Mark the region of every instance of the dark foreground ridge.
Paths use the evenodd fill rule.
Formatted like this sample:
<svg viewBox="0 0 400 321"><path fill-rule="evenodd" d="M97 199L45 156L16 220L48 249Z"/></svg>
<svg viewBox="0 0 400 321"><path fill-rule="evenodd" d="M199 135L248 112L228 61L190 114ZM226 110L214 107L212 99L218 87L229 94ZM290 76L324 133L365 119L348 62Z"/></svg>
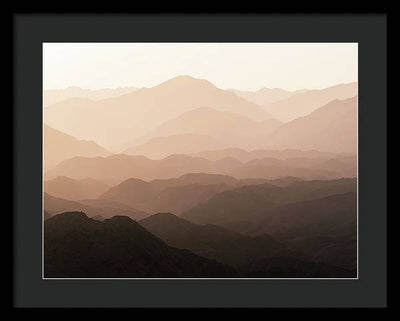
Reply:
<svg viewBox="0 0 400 321"><path fill-rule="evenodd" d="M110 277L114 278L133 277L143 278L148 277L236 277L236 271L228 266L196 255L187 250L180 250L168 246L162 241L147 231L140 225L129 217L115 216L102 222L88 218L83 212L67 212L55 216L45 221L45 277L52 277L103 278Z"/></svg>
<svg viewBox="0 0 400 321"><path fill-rule="evenodd" d="M46 278L156 278L224 278L247 277L354 277L350 271L324 263L310 262L301 259L278 256L254 260L244 265L234 268L228 265L197 255L186 249L179 249L169 246L157 237L149 232L137 222L126 216L117 216L101 221L88 218L84 212L67 212L51 217L45 221L45 264L44 269ZM180 223L173 226L179 230L181 225L186 229L189 225L191 232L201 229L195 226L196 230L190 224L170 214L165 214L154 218L170 220L174 220ZM240 241L242 237L235 233L237 237L234 243ZM244 239L247 243L249 238Z"/></svg>

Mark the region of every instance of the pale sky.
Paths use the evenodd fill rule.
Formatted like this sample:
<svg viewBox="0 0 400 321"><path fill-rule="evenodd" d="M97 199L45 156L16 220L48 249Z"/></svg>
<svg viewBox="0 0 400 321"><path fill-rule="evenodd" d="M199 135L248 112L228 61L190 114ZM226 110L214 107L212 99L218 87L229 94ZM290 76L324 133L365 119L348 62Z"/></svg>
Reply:
<svg viewBox="0 0 400 321"><path fill-rule="evenodd" d="M43 89L56 89L74 86L91 89L111 88L131 86L138 87L152 87L179 75L187 75L208 80L218 87L224 89L230 88L254 91L264 87L290 90L323 88L342 83L358 81L358 43L43 43Z"/></svg>

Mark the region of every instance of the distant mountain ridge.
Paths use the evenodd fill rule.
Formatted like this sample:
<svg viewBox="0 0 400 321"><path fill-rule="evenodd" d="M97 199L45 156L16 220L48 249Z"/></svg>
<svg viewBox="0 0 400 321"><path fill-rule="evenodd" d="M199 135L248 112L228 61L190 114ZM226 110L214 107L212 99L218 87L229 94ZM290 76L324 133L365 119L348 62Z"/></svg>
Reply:
<svg viewBox="0 0 400 321"><path fill-rule="evenodd" d="M119 96L139 89L135 87L121 87L113 89L100 89L94 90L81 88L76 86L71 86L64 89L49 89L43 91L43 103L44 107L47 107L65 100L73 98L84 98L94 100L98 100L110 98Z"/></svg>
<svg viewBox="0 0 400 321"><path fill-rule="evenodd" d="M118 204L125 204L137 210L149 213L154 213L162 211L168 211L178 215L188 210L197 205L206 201L216 194L227 190L231 190L242 186L262 184L268 183L272 185L285 187L289 185L302 180L295 177L287 177L274 180L246 179L238 180L233 177L225 175L197 173L189 173L177 178L165 179L163 180L159 179L148 182L139 179L133 178L128 179L112 187L99 196L97 200L93 200L95 206L99 206L99 201L115 202ZM79 199L79 202L89 206L88 200L83 201ZM75 207L74 209L87 210Z"/></svg>
<svg viewBox="0 0 400 321"><path fill-rule="evenodd" d="M263 107L276 118L284 122L291 121L299 117L306 116L321 107L336 99L342 100L351 98L358 95L358 82L352 82L354 83L341 84L318 90L309 90L303 93L300 93L274 103L267 104Z"/></svg>
<svg viewBox="0 0 400 321"><path fill-rule="evenodd" d="M255 103L261 106L264 105L282 100L288 98L297 94L307 92L307 90L303 90L289 91L283 89L277 88L262 88L256 91L244 91L233 89L228 89L233 92L239 96L247 100Z"/></svg>
<svg viewBox="0 0 400 321"><path fill-rule="evenodd" d="M140 219L146 217L147 213L133 208L127 205L113 201L92 199L75 201L59 198L46 193L44 193L44 211L51 216L65 212L76 211L84 211L90 217L100 216L104 218L108 218L117 215L122 215L130 217L134 219Z"/></svg>
<svg viewBox="0 0 400 321"><path fill-rule="evenodd" d="M247 178L255 178L274 179L292 176L308 179L328 179L344 177L354 177L356 172L356 157L343 158L339 155L338 162L327 162L332 158L325 158L313 160L289 158L282 160L267 158L260 158L256 161L243 162L231 157L227 157L213 161L203 158L184 155L173 155L157 160L152 160L143 156L119 155L112 155L107 157L88 158L78 157L64 161L52 170L46 173L47 180L60 176L66 176L76 179L80 179L89 177L115 185L128 178L137 178L143 180L164 179L175 178L190 173L220 174L232 176L242 179ZM260 151L258 157L263 157L264 153Z"/></svg>
<svg viewBox="0 0 400 321"><path fill-rule="evenodd" d="M337 153L327 152L323 152L315 150L286 149L279 149L274 150L270 149L264 149L248 150L237 148L226 148L228 149L208 150L187 155L190 156L204 158L209 160L214 161L229 157L233 157L242 162L247 162L255 159L270 158L282 159L282 160L290 158L305 158L326 159L326 160L343 156L351 156L346 154L341 155Z"/></svg>
<svg viewBox="0 0 400 321"><path fill-rule="evenodd" d="M161 137L156 137L141 145L129 148L123 152L123 154L132 155L143 155L152 159L161 159L174 154L187 154L210 148L221 148L225 146L223 142L209 135L187 134L176 134L178 135L173 135Z"/></svg>
<svg viewBox="0 0 400 321"><path fill-rule="evenodd" d="M188 76L179 76L152 88L144 88L118 97L95 101L89 101L85 99L77 99L61 102L45 109L44 118L46 123L76 137L96 141L109 148L115 145L130 141L135 137L141 136L164 122L192 109L204 106L209 106L215 109L238 113L257 120L271 119L271 117L263 108L240 97L231 92L217 88L206 80L198 79Z"/></svg>
<svg viewBox="0 0 400 321"><path fill-rule="evenodd" d="M137 146L128 149L123 153L134 155L143 155L152 158L161 158L175 153L186 154L205 150L232 147L252 148L259 146L263 143L266 137L282 124L278 120L272 119L261 121L256 121L237 113L217 110L209 107L201 107L184 113L177 117L162 124L132 144ZM168 138L171 142L171 146L168 145ZM154 146L154 141L158 141L158 144ZM186 140L181 139L186 136Z"/></svg>
<svg viewBox="0 0 400 321"><path fill-rule="evenodd" d="M45 171L53 167L62 161L77 156L84 156L88 157L105 156L110 155L110 152L100 146L92 141L79 140L71 136L57 130L45 124L43 128L44 146L43 145L44 152L44 169Z"/></svg>
<svg viewBox="0 0 400 321"><path fill-rule="evenodd" d="M285 123L272 119L258 122L244 116L230 112L220 111L204 107L190 111L164 123L138 140L143 144L125 150L124 153L135 155L142 155L158 159L175 153L182 154L197 154L207 150L238 149L252 150L263 149L290 149L313 150L338 153L356 153L357 131L357 95L343 100L333 99L324 105L320 105L309 113L304 111L304 115Z"/></svg>
<svg viewBox="0 0 400 321"><path fill-rule="evenodd" d="M358 123L357 104L358 99L357 96L343 100L335 99L322 107L303 117L298 118L281 126L273 133L269 137L268 144L269 148L285 148L314 149L322 151L336 152L357 153L357 121Z"/></svg>
<svg viewBox="0 0 400 321"><path fill-rule="evenodd" d="M117 185L111 188L99 197L99 199L109 200L123 203L142 210L148 212L170 211L179 214L198 204L207 200L218 192L241 185L239 181L231 177L223 175L205 174L198 174L190 173L177 178L162 180L155 180L148 182L133 178L128 179Z"/></svg>
<svg viewBox="0 0 400 321"><path fill-rule="evenodd" d="M89 178L84 179L80 180L75 180L71 178L64 176L59 176L51 180L44 182L44 191L54 196L66 199L73 200L80 200L85 199L96 198L110 188L110 186L102 182Z"/></svg>

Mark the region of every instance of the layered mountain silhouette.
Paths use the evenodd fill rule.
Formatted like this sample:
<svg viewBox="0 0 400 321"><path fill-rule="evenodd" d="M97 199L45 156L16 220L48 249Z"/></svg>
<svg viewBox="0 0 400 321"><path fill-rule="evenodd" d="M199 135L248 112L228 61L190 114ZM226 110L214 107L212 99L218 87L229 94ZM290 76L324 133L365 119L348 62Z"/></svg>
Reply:
<svg viewBox="0 0 400 321"><path fill-rule="evenodd" d="M340 179L336 180L320 180L295 182L283 188L268 183L259 185L252 185L222 192L215 195L208 201L202 204L196 206L190 210L182 214L182 218L187 219L195 223L204 224L216 224L220 225L229 224L236 221L251 221L256 223L266 221L270 227L269 233L277 232L274 225L277 224L284 214L278 215L277 221L271 221L277 214L286 209L285 205L293 203L293 213L296 213L295 206L301 206L303 201L316 200L329 196L337 194L356 193L357 189L357 183L356 179ZM331 202L332 210L336 210L339 206L332 206L334 202ZM349 208L349 213L355 214L354 208ZM356 202L353 198L354 203L348 202L344 203L356 206ZM303 216L299 216L301 220Z"/></svg>
<svg viewBox="0 0 400 321"><path fill-rule="evenodd" d="M196 255L187 250L176 249L169 246L146 230L139 224L128 217L118 216L101 221L91 219L81 212L67 212L55 216L45 221L44 238L44 276L48 278L61 278L70 277L87 278L158 277L236 277L236 271L228 266Z"/></svg>
<svg viewBox="0 0 400 321"><path fill-rule="evenodd" d="M353 97L345 100L334 100L306 116L298 118L279 127L275 132L270 135L268 142L268 146L273 147L286 148L315 149L323 151L357 153L357 97Z"/></svg>
<svg viewBox="0 0 400 321"><path fill-rule="evenodd" d="M242 166L236 168L229 173L235 177L258 178L267 177L271 178L276 177L282 177L286 175L297 177L312 179L325 179L341 177L355 177L357 174L357 158L354 156L337 156L336 158L332 158L325 160L318 158L309 158L299 157L283 159L267 158L255 159L247 162Z"/></svg>
<svg viewBox="0 0 400 321"><path fill-rule="evenodd" d="M92 157L109 155L111 153L92 141L79 140L71 136L61 132L45 124L44 125L43 129L44 145L43 147L44 151L44 169L45 171L53 167L62 161L77 156Z"/></svg>
<svg viewBox="0 0 400 321"><path fill-rule="evenodd" d="M44 193L44 211L49 215L53 215L69 211L84 211L88 216L93 217L100 216L103 218L108 218L117 215L122 215L130 217L134 219L140 219L146 217L147 213L133 208L127 205L113 201L93 199L74 201L64 199Z"/></svg>
<svg viewBox="0 0 400 321"><path fill-rule="evenodd" d="M226 228L249 235L257 235L268 233L296 254L291 256L315 262L322 262L346 269L356 275L357 265L357 195L354 191L347 193L330 195L322 198L285 204L268 209L261 215L255 218L242 218L242 221L233 221L220 224Z"/></svg>
<svg viewBox="0 0 400 321"><path fill-rule="evenodd" d="M239 90L231 89L230 90L240 97L241 97L251 102L255 103L259 105L264 105L282 100L293 96L298 94L307 92L307 90L303 90L289 91L283 89L277 88L262 88L256 91L243 91Z"/></svg>
<svg viewBox="0 0 400 321"><path fill-rule="evenodd" d="M241 185L241 183L232 177L223 175L203 174L198 174L190 173L177 178L162 180L154 180L150 182L131 178L111 188L98 198L101 199L119 202L147 212L158 212L161 210L167 210L179 214L207 200L217 193Z"/></svg>
<svg viewBox="0 0 400 321"><path fill-rule="evenodd" d="M287 186L295 182L301 181L301 179L294 177L289 177L273 180L259 179L255 180L251 179L238 180L227 175L190 173L177 178L161 180L159 179L148 182L138 179L131 178L124 181L108 190L99 197L99 200L107 200L116 202L126 204L136 209L151 213L158 212L164 209L176 214L180 214L209 199L216 194L226 190L234 189L240 186L262 184L269 183L276 186Z"/></svg>
<svg viewBox="0 0 400 321"><path fill-rule="evenodd" d="M198 225L178 217L170 213L159 213L146 218L138 222L149 231L161 239L169 245L178 248L187 249L199 255L224 263L235 266L239 266L254 259L290 253L283 244L275 240L270 236L266 234L255 237L246 236L231 231L215 225Z"/></svg>
<svg viewBox="0 0 400 321"><path fill-rule="evenodd" d="M195 254L188 250L176 248L169 246L138 223L125 216L116 216L102 221L88 218L83 212L66 212L50 218L45 221L44 238L44 277L49 278L114 278L173 277L177 278L186 277L220 277L224 278L237 277L355 277L351 271L329 264L309 261L295 257L275 256L267 256L256 259L235 269L229 266ZM182 221L177 227L183 237L188 228L201 237L207 234L211 236L206 246L213 245L226 251L232 246L239 245L238 251L232 254L240 256L241 251L254 249L248 242L260 242L265 245L266 255L281 245L266 235L263 239L252 239L241 236L222 229L211 231L212 226L203 231L201 227L186 226ZM221 244L214 243L216 238L223 240ZM246 256L250 253L241 252ZM197 245L204 245L201 241Z"/></svg>
<svg viewBox="0 0 400 321"><path fill-rule="evenodd" d="M251 236L270 235L285 246L286 250L291 251L290 255L284 254L281 255L298 258L308 261L324 263L345 269L351 272L354 278L357 271L357 191L345 192L356 189L344 184L321 187L314 190L308 187L306 191L298 190L295 183L274 195L273 188L268 191L266 186L261 186L265 191L256 190L253 186L244 187L236 195L231 191L218 194L205 203L197 206L182 215L182 217L198 224L215 224L235 232ZM301 182L306 185L309 182ZM248 189L253 189L252 193Z"/></svg>
<svg viewBox="0 0 400 321"><path fill-rule="evenodd" d="M63 176L59 176L51 180L44 182L44 191L49 194L58 197L70 200L77 200L97 198L107 190L111 187L106 184L96 180L89 178L78 180Z"/></svg>
<svg viewBox="0 0 400 321"><path fill-rule="evenodd" d="M216 148L214 149L222 148L226 146L223 142L209 135L187 134L181 134L177 135L173 135L153 138L141 145L129 148L122 153L132 155L143 155L152 159L159 159L167 157L173 154L188 154L211 148Z"/></svg>
<svg viewBox="0 0 400 321"><path fill-rule="evenodd" d="M307 179L330 179L344 177L354 177L356 173L356 157L338 157L338 162L328 162L329 158L311 160L295 158L282 160L273 158L265 158L244 162L231 157L224 158L213 161L203 158L184 155L172 155L159 160L152 160L143 156L133 156L120 154L106 157L89 158L77 157L64 161L54 168L46 173L46 180L50 180L58 176L67 176L77 180L89 177L113 185L117 184L128 178L135 178L146 180L175 178L188 173L220 174L232 176L239 178L252 178L275 179L291 176Z"/></svg>
<svg viewBox="0 0 400 321"><path fill-rule="evenodd" d="M144 180L175 178L188 173L219 173L224 171L223 169L230 166L230 160L216 163L200 158L196 158L183 155L172 155L160 160L152 160L143 156L132 156L120 154L121 155L113 155L106 157L88 158L76 157L61 163L54 170L47 172L47 180L57 176L66 176L77 179L89 177L103 181L107 181L113 184L119 183L128 178L136 178Z"/></svg>
<svg viewBox="0 0 400 321"><path fill-rule="evenodd" d="M136 143L142 142L144 143L128 149L123 153L134 155L143 155L153 158L162 158L174 153L185 154L212 149L231 147L253 148L262 145L268 135L281 125L281 122L273 119L262 121L255 121L247 117L237 113L222 111L207 107L202 107L187 112L177 117L164 123L141 138Z"/></svg>
<svg viewBox="0 0 400 321"><path fill-rule="evenodd" d="M75 98L85 98L93 100L98 100L116 97L126 94L133 91L138 90L138 88L132 87L124 87L112 89L103 89L95 90L85 89L75 86L71 86L65 89L58 89L44 90L43 101L44 107L58 103L68 99Z"/></svg>
<svg viewBox="0 0 400 321"><path fill-rule="evenodd" d="M357 198L356 191L346 193L331 195L316 199L301 201L280 206L271 213L260 219L259 222L265 224L267 231L284 238L314 235L332 235L337 236L350 234L354 235L356 228Z"/></svg>
<svg viewBox="0 0 400 321"><path fill-rule="evenodd" d="M341 84L324 89L293 91L264 88L255 92L219 89L208 81L187 76L179 76L151 88L122 88L107 90L87 90L77 87L44 91L44 200L42 217L44 226L44 277L101 278L188 278L236 278L304 278L357 277L357 178L358 174L357 141L357 83Z"/></svg>
<svg viewBox="0 0 400 321"><path fill-rule="evenodd" d="M50 106L46 108L44 118L46 123L76 137L96 141L109 148L118 144L132 141L132 137L138 137L145 134L157 126L168 120L178 116L183 113L199 107L208 106L215 109L238 113L259 121L272 118L263 108L240 97L231 92L217 88L206 80L196 79L189 76L179 76L152 88L143 88L119 97L96 101L92 101L85 99L72 99Z"/></svg>
<svg viewBox="0 0 400 321"><path fill-rule="evenodd" d="M280 160L272 158L267 158L263 159L259 159L250 161L243 165L238 167L230 172L228 173L239 178L264 178L277 179L285 176L286 175L304 178L305 179L326 179L339 177L339 175L333 171L322 169L315 169L308 166L304 166L300 163L295 162L291 164L290 160Z"/></svg>
<svg viewBox="0 0 400 321"><path fill-rule="evenodd" d="M244 185L259 185L268 183L279 187L285 187L292 184L296 182L303 181L300 178L291 176L287 176L282 178L269 180L270 179L253 178L241 179L240 182Z"/></svg>
<svg viewBox="0 0 400 321"><path fill-rule="evenodd" d="M314 159L327 160L335 158L350 156L350 155L341 154L329 152L323 152L316 150L285 149L259 149L248 151L244 149L236 148L227 148L229 149L207 150L197 153L189 154L189 156L204 158L209 160L214 161L226 158L235 158L242 162L247 162L255 159L270 158L282 159L283 160L291 158L310 158Z"/></svg>
<svg viewBox="0 0 400 321"><path fill-rule="evenodd" d="M321 107L336 99L343 100L356 96L358 92L358 83L354 82L355 83L341 84L319 90L309 90L303 93L300 93L283 100L265 105L264 108L273 115L273 117L285 122L291 121L299 117L302 117L307 115Z"/></svg>

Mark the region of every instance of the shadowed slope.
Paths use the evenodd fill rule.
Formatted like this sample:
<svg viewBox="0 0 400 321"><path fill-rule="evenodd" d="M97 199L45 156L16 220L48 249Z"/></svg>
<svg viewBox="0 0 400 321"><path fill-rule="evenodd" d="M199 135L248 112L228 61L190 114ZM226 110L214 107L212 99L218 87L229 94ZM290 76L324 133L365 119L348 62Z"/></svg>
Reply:
<svg viewBox="0 0 400 321"><path fill-rule="evenodd" d="M188 249L197 254L224 263L234 265L241 265L253 259L276 255L278 253L290 253L286 250L284 245L278 242L268 235L264 235L256 237L248 237L225 229L214 225L197 225L169 213L159 213L144 219L138 222L150 232L159 237L169 245L174 247Z"/></svg>
<svg viewBox="0 0 400 321"><path fill-rule="evenodd" d="M355 278L357 275L355 271L351 271L347 269L334 266L325 263L308 261L293 257L278 256L276 257L265 258L254 261L241 267L247 277L252 277L261 278L259 277L280 278Z"/></svg>
<svg viewBox="0 0 400 321"><path fill-rule="evenodd" d="M309 90L305 93L301 93L275 103L267 104L264 108L272 114L276 118L285 122L291 121L299 117L305 116L311 113L321 107L336 99L340 99L341 100L353 97L357 95L358 87L358 83L354 82L353 83L341 84L323 89L319 90Z"/></svg>
<svg viewBox="0 0 400 321"><path fill-rule="evenodd" d="M45 246L44 269L45 277L76 277L80 278L109 277L117 278L128 277L224 277L236 275L234 270L227 266L196 255L186 250L180 250L170 247L128 217L118 216L102 221L91 220L83 212L70 212L57 215L45 221L44 238Z"/></svg>
<svg viewBox="0 0 400 321"><path fill-rule="evenodd" d="M71 200L78 200L85 199L96 198L110 188L110 186L106 184L96 180L89 178L84 179L80 180L75 180L68 177L63 176L59 176L52 180L44 182L44 191L49 194L58 197Z"/></svg>
<svg viewBox="0 0 400 321"><path fill-rule="evenodd" d="M101 199L121 202L142 210L148 212L171 211L179 214L198 204L207 200L218 192L241 185L238 181L231 177L222 175L202 174L192 174L184 175L178 178L163 180L155 180L150 182L146 182L138 179L131 178L111 188L99 197Z"/></svg>
<svg viewBox="0 0 400 321"><path fill-rule="evenodd" d="M258 222L264 219L267 224L269 218L279 209L281 205L326 197L326 196L351 192L356 192L357 188L357 184L356 179L338 179L340 180L322 181L308 181L296 182L286 187L282 188L270 184L254 185L246 186L236 189L222 192L215 195L208 201L195 207L188 211L182 214L182 217L196 223L205 224L217 224L221 225L237 221L254 221ZM292 211L296 212L294 206ZM337 207L333 205L333 210Z"/></svg>
<svg viewBox="0 0 400 321"><path fill-rule="evenodd" d="M335 100L320 108L308 115L294 120L281 126L269 137L268 146L273 147L286 148L315 149L323 151L338 152L344 152L356 154L357 150L357 97L353 97L345 100Z"/></svg>
<svg viewBox="0 0 400 321"><path fill-rule="evenodd" d="M45 211L52 215L57 214L68 211L84 211L89 217L100 216L105 218L117 215L123 215L128 216L134 219L139 219L147 216L147 213L117 202L105 200L85 200L73 201L55 197L44 192L44 207Z"/></svg>
<svg viewBox="0 0 400 321"><path fill-rule="evenodd" d="M52 128L45 124L43 129L44 143L43 149L44 151L44 169L45 171L53 167L62 161L77 156L92 157L109 155L109 152L92 141L79 140L71 136Z"/></svg>

